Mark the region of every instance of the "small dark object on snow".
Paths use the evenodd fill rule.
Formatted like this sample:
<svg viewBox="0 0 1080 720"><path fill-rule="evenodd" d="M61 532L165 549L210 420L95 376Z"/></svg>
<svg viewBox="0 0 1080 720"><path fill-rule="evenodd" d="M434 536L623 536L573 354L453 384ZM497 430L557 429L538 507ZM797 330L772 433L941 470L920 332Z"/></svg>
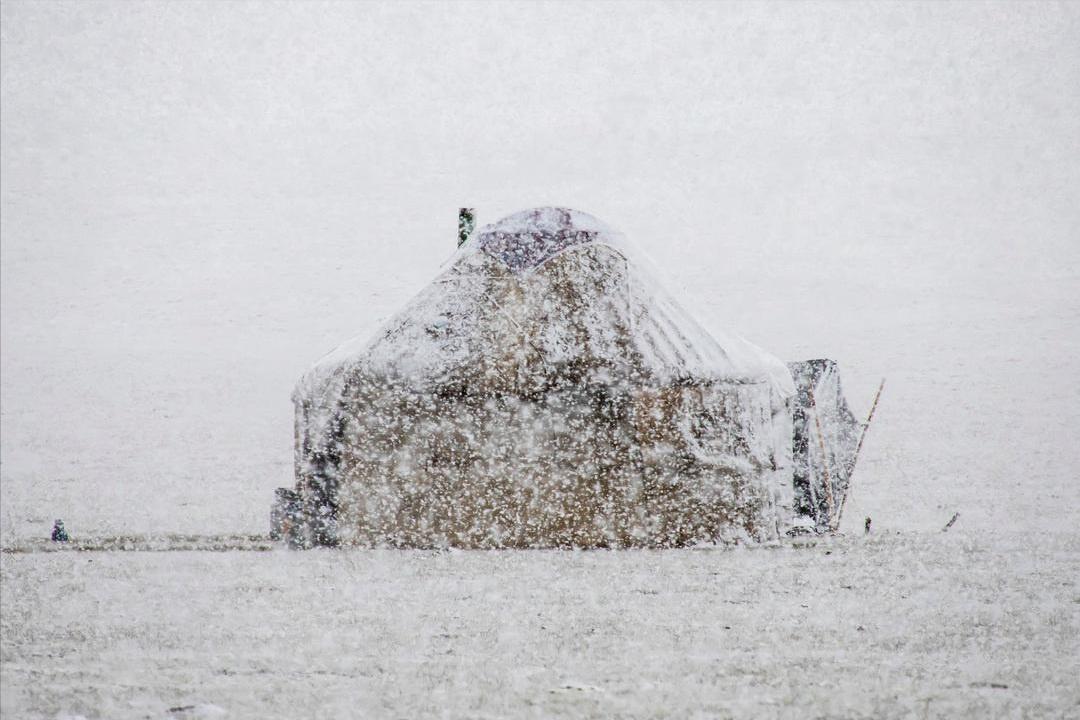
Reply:
<svg viewBox="0 0 1080 720"><path fill-rule="evenodd" d="M62 519L55 519L51 535L51 540L54 542L69 542L69 536L63 523Z"/></svg>
<svg viewBox="0 0 1080 720"><path fill-rule="evenodd" d="M865 520L864 526L865 530L865 534L869 534L871 527L872 522L871 517L867 516Z"/></svg>
<svg viewBox="0 0 1080 720"><path fill-rule="evenodd" d="M301 527L301 505L299 493L287 488L276 488L275 493L275 499L271 509L270 518L270 540L287 540L291 543L295 542Z"/></svg>
<svg viewBox="0 0 1080 720"><path fill-rule="evenodd" d="M942 532L946 532L951 528L958 518L960 513L956 511L954 514L944 527L943 526Z"/></svg>

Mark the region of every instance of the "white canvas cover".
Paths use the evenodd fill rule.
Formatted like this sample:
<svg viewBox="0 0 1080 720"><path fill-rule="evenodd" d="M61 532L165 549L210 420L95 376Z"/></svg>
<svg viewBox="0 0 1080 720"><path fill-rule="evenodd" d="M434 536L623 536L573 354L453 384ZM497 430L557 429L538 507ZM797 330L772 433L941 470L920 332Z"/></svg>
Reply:
<svg viewBox="0 0 1080 720"><path fill-rule="evenodd" d="M793 404L793 470L794 508L797 518L804 518L820 533L837 528L855 466L860 436L866 426L855 419L842 392L839 371L836 362L825 358L787 363L795 382L796 392Z"/></svg>
<svg viewBox="0 0 1080 720"><path fill-rule="evenodd" d="M590 215L563 208L539 208L518 213L483 228L460 248L448 267L366 343L328 356L302 378L296 389L296 472L311 542L428 547L570 547L678 546L733 537L774 538L790 526L792 510L792 377L783 363L736 336L712 337L656 283L623 237Z"/></svg>

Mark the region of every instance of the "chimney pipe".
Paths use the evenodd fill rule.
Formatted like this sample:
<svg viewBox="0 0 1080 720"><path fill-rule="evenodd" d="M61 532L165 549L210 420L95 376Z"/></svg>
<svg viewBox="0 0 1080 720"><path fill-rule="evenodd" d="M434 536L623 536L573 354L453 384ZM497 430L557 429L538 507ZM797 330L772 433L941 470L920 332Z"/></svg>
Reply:
<svg viewBox="0 0 1080 720"><path fill-rule="evenodd" d="M461 247L471 236L475 227L475 208L460 208L458 220L458 247Z"/></svg>

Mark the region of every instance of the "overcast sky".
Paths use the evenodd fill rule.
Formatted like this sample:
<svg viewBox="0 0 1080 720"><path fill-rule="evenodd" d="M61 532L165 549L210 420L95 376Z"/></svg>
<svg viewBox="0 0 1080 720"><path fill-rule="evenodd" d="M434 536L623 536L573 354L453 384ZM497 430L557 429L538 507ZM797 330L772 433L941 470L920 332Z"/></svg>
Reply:
<svg viewBox="0 0 1080 720"><path fill-rule="evenodd" d="M785 359L825 355L840 359L855 395L868 395L882 373L898 379L896 414L878 449L904 467L917 451L931 482L961 472L973 453L920 437L1010 412L1009 432L992 423L978 431L1046 455L1072 453L1064 427L1076 427L1080 346L1080 5L1074 3L670 4L69 3L5 1L2 7L0 260L3 486L7 527L93 493L105 496L87 515L134 523L118 506L139 486L168 505L188 502L207 525L238 522L190 488L231 482L245 523L260 523L270 488L290 481L290 388L303 369L338 342L374 327L430 279L453 248L457 206L476 206L482 223L530 205L565 204L593 213L642 245L703 322L731 326ZM1023 452L1015 448L978 466L1021 472ZM1046 469L1054 487L1066 487L1063 470Z"/></svg>

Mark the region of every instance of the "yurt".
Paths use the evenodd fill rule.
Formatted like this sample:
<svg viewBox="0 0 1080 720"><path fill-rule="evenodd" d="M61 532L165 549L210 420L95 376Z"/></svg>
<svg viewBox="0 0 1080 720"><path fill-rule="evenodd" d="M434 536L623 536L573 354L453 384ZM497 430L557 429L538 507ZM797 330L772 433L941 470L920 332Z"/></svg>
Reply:
<svg viewBox="0 0 1080 720"><path fill-rule="evenodd" d="M466 240L444 271L363 344L325 357L302 378L295 390L296 488L288 493L288 534L296 544L413 547L514 548L677 547L739 538L770 539L787 532L793 519L792 455L794 382L784 363L736 336L710 334L664 290L621 234L582 211L549 207L523 211L481 228Z"/></svg>

